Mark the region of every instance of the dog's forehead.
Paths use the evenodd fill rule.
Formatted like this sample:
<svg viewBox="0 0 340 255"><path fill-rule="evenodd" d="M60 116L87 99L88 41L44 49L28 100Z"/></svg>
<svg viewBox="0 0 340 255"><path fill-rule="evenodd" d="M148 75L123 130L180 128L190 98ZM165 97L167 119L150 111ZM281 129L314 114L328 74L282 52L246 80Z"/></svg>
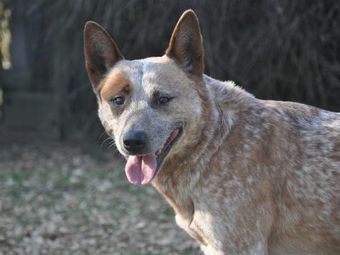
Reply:
<svg viewBox="0 0 340 255"><path fill-rule="evenodd" d="M155 93L155 91L162 91L166 93L174 93L178 94L182 87L177 85L184 82L187 78L174 61L166 56L161 57L154 57L137 60L122 60L114 66L103 81L100 87L100 96L105 100L112 98L123 91L130 91L135 98L142 98L149 97Z"/></svg>
<svg viewBox="0 0 340 255"><path fill-rule="evenodd" d="M152 57L143 59L135 60L123 60L114 68L114 72L118 70L135 86L140 86L145 88L152 85L160 83L166 84L174 81L174 76L178 77L181 76L177 66L175 65L174 61L164 55L163 57Z"/></svg>

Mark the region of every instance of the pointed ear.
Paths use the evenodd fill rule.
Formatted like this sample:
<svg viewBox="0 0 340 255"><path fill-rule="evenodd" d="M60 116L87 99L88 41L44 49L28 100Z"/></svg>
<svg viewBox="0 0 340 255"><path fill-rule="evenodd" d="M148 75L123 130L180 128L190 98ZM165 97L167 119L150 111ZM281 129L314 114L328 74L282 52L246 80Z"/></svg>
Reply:
<svg viewBox="0 0 340 255"><path fill-rule="evenodd" d="M93 86L95 90L104 76L115 63L123 58L116 44L107 32L98 24L94 22L90 21L85 24L84 33L84 47L85 63L89 78Z"/></svg>
<svg viewBox="0 0 340 255"><path fill-rule="evenodd" d="M186 10L182 15L178 21L176 25L172 34L168 48L166 51L166 55L174 60L187 72L198 76L202 76L204 71L204 57L203 42L198 19L196 15L193 10Z"/></svg>

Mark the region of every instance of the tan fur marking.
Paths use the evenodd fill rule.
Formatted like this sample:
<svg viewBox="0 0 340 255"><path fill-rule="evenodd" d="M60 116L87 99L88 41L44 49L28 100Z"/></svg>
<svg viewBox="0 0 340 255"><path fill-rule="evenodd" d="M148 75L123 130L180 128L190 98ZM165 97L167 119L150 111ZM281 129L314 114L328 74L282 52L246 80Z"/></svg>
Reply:
<svg viewBox="0 0 340 255"><path fill-rule="evenodd" d="M131 90L131 86L129 81L124 75L122 72L113 72L108 76L99 89L100 93L100 96L102 100L107 101L111 99L113 97L118 95L124 90L130 91Z"/></svg>

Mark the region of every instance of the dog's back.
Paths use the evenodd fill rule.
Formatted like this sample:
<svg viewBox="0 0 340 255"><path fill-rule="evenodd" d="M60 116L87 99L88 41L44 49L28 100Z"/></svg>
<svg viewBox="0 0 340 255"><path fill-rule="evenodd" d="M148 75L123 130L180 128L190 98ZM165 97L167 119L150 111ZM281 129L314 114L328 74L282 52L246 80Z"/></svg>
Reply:
<svg viewBox="0 0 340 255"><path fill-rule="evenodd" d="M226 119L232 123L233 127L225 142L225 155L228 156L226 174L220 183L212 184L218 186L229 181L227 175L237 176L242 183L244 189L252 189L252 182L262 183L254 192L258 194L248 206L253 210L266 199L273 217L268 217L268 222L271 222L270 232L269 247L271 254L312 254L340 254L340 113L329 112L318 108L297 103L275 101L259 100L229 82L221 83L206 76L206 82ZM249 169L245 174L244 169Z"/></svg>

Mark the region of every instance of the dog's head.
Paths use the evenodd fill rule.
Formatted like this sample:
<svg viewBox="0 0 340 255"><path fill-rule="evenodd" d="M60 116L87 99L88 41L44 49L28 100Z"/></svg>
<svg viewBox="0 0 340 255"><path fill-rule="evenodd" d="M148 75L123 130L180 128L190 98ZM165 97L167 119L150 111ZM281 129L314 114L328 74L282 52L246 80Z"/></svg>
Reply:
<svg viewBox="0 0 340 255"><path fill-rule="evenodd" d="M125 170L130 182L136 184L146 184L152 181L162 164L173 155L180 152L185 147L194 142L197 130L201 127L202 101L200 90L204 85L203 80L203 47L202 38L197 17L193 11L188 10L180 18L172 34L169 45L164 56L148 58L139 60L125 60L116 44L107 32L100 26L93 22L88 22L85 27L84 36L86 68L99 104L99 117L109 135L113 137L118 149L127 159Z"/></svg>

